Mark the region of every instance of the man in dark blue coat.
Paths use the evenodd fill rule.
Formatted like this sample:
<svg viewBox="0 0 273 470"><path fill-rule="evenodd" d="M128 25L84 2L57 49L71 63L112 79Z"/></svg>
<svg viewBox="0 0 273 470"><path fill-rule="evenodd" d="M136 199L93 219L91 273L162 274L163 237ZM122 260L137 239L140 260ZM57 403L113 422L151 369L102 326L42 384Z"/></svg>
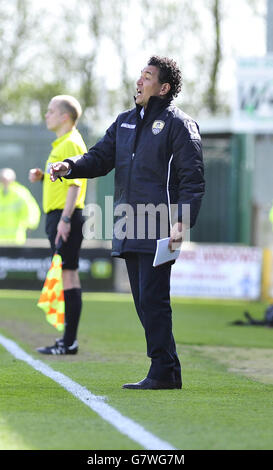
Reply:
<svg viewBox="0 0 273 470"><path fill-rule="evenodd" d="M101 140L84 155L53 164L51 171L51 178L54 182L60 175L69 178L92 178L104 175L115 168L114 226L112 255L125 259L136 310L145 331L147 346L147 354L151 359L151 365L146 377L139 382L124 384L123 389L178 389L182 388L181 368L172 331L172 312L170 302L170 280L172 261L153 267L157 239L170 236L169 245L170 250L182 242L185 229L192 227L195 223L200 207L205 188L202 147L198 126L194 120L176 107L172 102L181 90L182 82L181 73L174 60L153 56L141 72L137 85L134 108L120 114Z"/></svg>

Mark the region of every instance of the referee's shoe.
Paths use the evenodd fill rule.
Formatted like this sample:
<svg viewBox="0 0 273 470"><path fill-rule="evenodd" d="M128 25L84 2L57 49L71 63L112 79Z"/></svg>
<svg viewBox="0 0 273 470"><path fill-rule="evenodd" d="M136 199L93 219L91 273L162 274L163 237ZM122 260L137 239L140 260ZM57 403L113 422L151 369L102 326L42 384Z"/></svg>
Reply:
<svg viewBox="0 0 273 470"><path fill-rule="evenodd" d="M37 351L42 354L53 355L73 355L77 354L78 350L78 343L76 339L73 344L70 346L65 346L63 340L58 338L53 346L43 347L37 348Z"/></svg>

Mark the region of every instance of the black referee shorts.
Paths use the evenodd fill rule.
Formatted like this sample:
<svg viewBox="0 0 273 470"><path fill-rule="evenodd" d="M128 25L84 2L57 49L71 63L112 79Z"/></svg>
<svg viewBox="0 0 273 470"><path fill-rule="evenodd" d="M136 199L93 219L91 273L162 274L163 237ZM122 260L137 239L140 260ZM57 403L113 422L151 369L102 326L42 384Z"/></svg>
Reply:
<svg viewBox="0 0 273 470"><path fill-rule="evenodd" d="M83 238L82 227L84 222L84 218L81 209L75 209L71 219L71 231L69 236L67 242L63 241L61 246L60 253L62 257L63 269L75 270L78 269L79 263L79 254ZM55 240L57 232L57 226L61 217L63 210L55 210L46 214L46 233L50 242L52 252L52 256L56 250L55 244Z"/></svg>

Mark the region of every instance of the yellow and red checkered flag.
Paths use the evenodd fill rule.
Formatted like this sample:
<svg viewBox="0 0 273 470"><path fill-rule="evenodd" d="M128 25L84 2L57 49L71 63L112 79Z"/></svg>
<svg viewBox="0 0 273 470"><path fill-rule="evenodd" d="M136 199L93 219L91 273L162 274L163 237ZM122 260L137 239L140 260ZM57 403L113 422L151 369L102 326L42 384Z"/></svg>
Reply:
<svg viewBox="0 0 273 470"><path fill-rule="evenodd" d="M64 297L63 287L62 272L62 259L60 254L55 253L52 259L51 265L46 277L42 291L37 305L45 311L47 321L52 325L59 331L63 331L64 329L65 306Z"/></svg>

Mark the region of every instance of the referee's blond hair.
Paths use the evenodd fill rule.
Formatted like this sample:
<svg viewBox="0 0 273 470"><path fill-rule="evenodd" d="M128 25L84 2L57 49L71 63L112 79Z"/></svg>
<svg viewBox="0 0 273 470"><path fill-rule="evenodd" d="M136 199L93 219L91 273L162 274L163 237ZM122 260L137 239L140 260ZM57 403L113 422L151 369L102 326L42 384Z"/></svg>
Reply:
<svg viewBox="0 0 273 470"><path fill-rule="evenodd" d="M59 107L64 113L68 113L70 116L75 125L76 125L78 121L82 114L82 109L80 104L76 98L72 96L68 95L57 95L52 99L58 101L58 105Z"/></svg>

